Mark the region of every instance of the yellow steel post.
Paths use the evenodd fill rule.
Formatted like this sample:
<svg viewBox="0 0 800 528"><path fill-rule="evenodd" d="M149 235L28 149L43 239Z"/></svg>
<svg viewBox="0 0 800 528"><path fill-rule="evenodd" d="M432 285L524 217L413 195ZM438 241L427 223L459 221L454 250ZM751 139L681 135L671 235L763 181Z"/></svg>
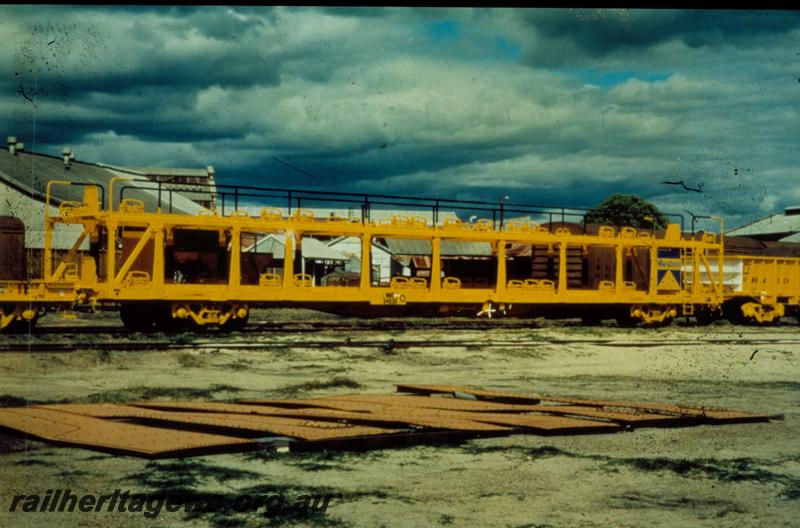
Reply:
<svg viewBox="0 0 800 528"><path fill-rule="evenodd" d="M724 293L724 219L720 216L711 216L711 218L719 221L720 225L719 239L718 260L718 293L721 297Z"/></svg>
<svg viewBox="0 0 800 528"><path fill-rule="evenodd" d="M46 281L50 280L52 269L52 234L53 224L46 210L45 224L43 266L43 279Z"/></svg>
<svg viewBox="0 0 800 528"><path fill-rule="evenodd" d="M495 291L499 295L504 294L506 289L507 274L506 265L506 249L505 247L506 243L504 239L497 240L497 279Z"/></svg>
<svg viewBox="0 0 800 528"><path fill-rule="evenodd" d="M705 251L699 256L699 260L705 269L710 281L712 289L717 292L721 283L718 283L715 279L713 271L711 268L707 253Z"/></svg>
<svg viewBox="0 0 800 528"><path fill-rule="evenodd" d="M652 243L649 247L650 267L650 278L648 291L651 296L656 294L657 288L658 277L657 272L657 263L658 247L656 243Z"/></svg>
<svg viewBox="0 0 800 528"><path fill-rule="evenodd" d="M692 298L694 299L698 292L702 292L702 286L700 283L701 279L700 274L700 263L699 252L696 248L692 252L692 285L691 290ZM701 250L705 252L705 249Z"/></svg>
<svg viewBox="0 0 800 528"><path fill-rule="evenodd" d="M367 292L371 284L371 272L372 268L371 261L371 235L367 233L361 236L361 253L360 276L360 289L362 294Z"/></svg>
<svg viewBox="0 0 800 528"><path fill-rule="evenodd" d="M622 291L624 279L624 250L620 240L618 240L615 246L615 295L618 299Z"/></svg>
<svg viewBox="0 0 800 528"><path fill-rule="evenodd" d="M564 293L567 288L567 244L563 239L559 244L559 250L558 291L560 293Z"/></svg>
<svg viewBox="0 0 800 528"><path fill-rule="evenodd" d="M233 291L237 290L240 284L241 274L240 260L241 252L241 243L240 239L241 235L241 229L238 225L231 228L231 242L230 255L229 278L228 282L229 286Z"/></svg>
<svg viewBox="0 0 800 528"><path fill-rule="evenodd" d="M107 271L106 275L108 284L111 289L115 288L116 284L116 237L117 223L109 218L107 226L108 237L107 250Z"/></svg>
<svg viewBox="0 0 800 528"><path fill-rule="evenodd" d="M164 285L164 272L165 268L164 249L164 242L165 236L164 232L165 226L159 223L153 227L155 231L153 259L152 280L153 287L160 287Z"/></svg>
<svg viewBox="0 0 800 528"><path fill-rule="evenodd" d="M431 259L431 277L430 286L431 292L439 292L441 289L442 276L441 278L441 241L440 237L434 236L431 241L431 248L432 252Z"/></svg>
<svg viewBox="0 0 800 528"><path fill-rule="evenodd" d="M284 266L283 289L285 290L292 289L294 277L294 260L295 234L293 230L286 230L284 235L285 239L284 254Z"/></svg>
<svg viewBox="0 0 800 528"><path fill-rule="evenodd" d="M70 181L56 180L50 180L46 185L45 218L44 226L45 230L44 236L43 275L43 279L48 280L51 278L52 270L52 238L53 222L50 217L50 204L51 190L54 185L71 185Z"/></svg>

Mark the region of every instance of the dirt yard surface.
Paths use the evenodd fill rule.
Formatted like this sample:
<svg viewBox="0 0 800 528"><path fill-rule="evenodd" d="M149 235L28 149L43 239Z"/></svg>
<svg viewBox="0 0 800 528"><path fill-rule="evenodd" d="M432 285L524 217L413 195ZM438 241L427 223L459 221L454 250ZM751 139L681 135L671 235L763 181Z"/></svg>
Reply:
<svg viewBox="0 0 800 528"><path fill-rule="evenodd" d="M142 400L227 400L393 392L395 383L446 384L589 398L680 403L785 415L783 422L638 430L613 434L555 437L526 435L360 452L278 453L267 451L154 461L54 446L0 432L0 526L352 526L356 527L433 526L543 527L548 526L800 526L800 329L795 321L769 328L718 323L704 328L679 324L659 329L623 329L612 326L585 327L573 322L454 320L443 325L424 319L358 321L305 311L256 311L246 332L228 335L126 334L112 315L68 320L50 316L41 321L42 333L31 336L0 336L0 405L9 406L47 402L128 402ZM307 494L332 495L326 511L312 515L225 511L188 513L161 511L155 520L136 512L8 512L15 494L42 494L59 487L80 494L106 495L117 489L144 494L174 492L231 501L242 495L282 494L288 501Z"/></svg>

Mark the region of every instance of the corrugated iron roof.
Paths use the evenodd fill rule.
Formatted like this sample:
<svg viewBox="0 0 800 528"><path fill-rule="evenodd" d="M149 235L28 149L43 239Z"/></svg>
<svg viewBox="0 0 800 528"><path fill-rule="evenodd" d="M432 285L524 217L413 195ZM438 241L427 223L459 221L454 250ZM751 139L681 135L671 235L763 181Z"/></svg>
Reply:
<svg viewBox="0 0 800 528"><path fill-rule="evenodd" d="M489 242L466 241L445 239L441 241L440 250L442 256L484 256L488 257L492 255L492 248ZM431 240L387 238L383 242L389 250L396 255L416 256L431 255Z"/></svg>
<svg viewBox="0 0 800 528"><path fill-rule="evenodd" d="M175 168L153 167L129 167L101 164L98 165L153 178L185 177L202 178L210 178L208 168L197 169L195 168Z"/></svg>
<svg viewBox="0 0 800 528"><path fill-rule="evenodd" d="M19 191L40 201L45 200L47 182L53 180L66 180L71 182L103 185L108 201L109 183L114 176L123 176L132 178L131 182L120 182L115 185L115 194L114 203L118 204L119 196L118 191L124 186L139 186L143 188L126 191L124 197L142 200L147 211L155 211L158 206L158 194L156 189L150 189L153 183L144 176L118 172L104 166L77 161L71 161L69 170L65 170L63 159L37 153L21 152L13 155L6 150L0 148L0 180ZM82 202L84 187L75 185L71 186L56 185L52 187L51 199L56 205L63 201ZM181 214L196 214L203 208L176 191L172 199L173 212ZM166 209L169 198L165 192L162 196L162 209Z"/></svg>
<svg viewBox="0 0 800 528"><path fill-rule="evenodd" d="M800 215L788 215L781 213L777 213L731 230L726 233L726 236L751 236L778 235L791 236L794 234L800 234Z"/></svg>
<svg viewBox="0 0 800 528"><path fill-rule="evenodd" d="M315 260L347 261L351 259L347 255L327 245L318 239L307 237L302 238L302 254L304 258ZM282 259L285 255L285 243L275 235L270 234L259 238L257 242L251 246L244 248L242 252L254 251L260 253L273 253L273 258Z"/></svg>
<svg viewBox="0 0 800 528"><path fill-rule="evenodd" d="M341 244L355 244L360 246L361 242L359 237L346 237L342 236L331 240L325 243L330 247L335 247ZM374 240L371 246L374 251L379 251L391 254L391 251L387 248ZM360 260L361 255L359 246L358 252L351 255L350 252L342 251L343 254L346 254L353 258Z"/></svg>

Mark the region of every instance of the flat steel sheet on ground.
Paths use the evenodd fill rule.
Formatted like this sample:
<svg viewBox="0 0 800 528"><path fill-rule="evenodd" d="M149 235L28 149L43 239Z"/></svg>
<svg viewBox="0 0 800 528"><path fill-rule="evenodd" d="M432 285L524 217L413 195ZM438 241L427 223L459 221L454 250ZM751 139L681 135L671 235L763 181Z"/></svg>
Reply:
<svg viewBox="0 0 800 528"><path fill-rule="evenodd" d="M730 423L763 422L778 417L765 414L744 412L740 411L706 407L691 407L660 403L644 403L621 401L599 400L588 400L572 398L543 397L548 401L600 408L607 409L623 409L627 412L636 411L647 413L661 413L698 419L700 423Z"/></svg>
<svg viewBox="0 0 800 528"><path fill-rule="evenodd" d="M381 424L402 424L412 426L442 429L491 432L496 431L506 431L508 428L475 421L465 414L446 413L435 409L408 408L345 400L332 400L324 402L325 408L299 409L278 409L267 407L262 407L255 404L244 406L238 406L239 411L245 411L244 407L252 407L252 414L256 414L268 416L298 416L346 420L350 422ZM157 403L153 404L138 404L136 405L165 409L174 408L171 403Z"/></svg>
<svg viewBox="0 0 800 528"><path fill-rule="evenodd" d="M179 429L183 426L204 426L208 429L221 429L233 436L242 436L249 437L267 434L284 436L306 440L321 440L354 436L362 436L400 432L400 429L391 429L353 425L335 421L317 421L299 418L246 414L236 414L219 412L168 412L131 406L120 406L120 412L115 413L105 406L98 410L84 407L84 412L100 412L107 417L135 419L152 423L170 424ZM70 412L74 412L80 406L72 406ZM51 410L59 406L48 406Z"/></svg>
<svg viewBox="0 0 800 528"><path fill-rule="evenodd" d="M398 391L415 394L353 394L291 400L255 400L244 402L156 401L121 404L93 404L71 403L0 409L0 427L56 443L108 452L152 458L173 457L257 449L288 443L293 450L373 448L512 434L564 435L569 434L609 433L632 427L684 426L765 421L776 417L725 409L681 406L667 403L647 403L510 393L444 385L397 385Z"/></svg>
<svg viewBox="0 0 800 528"><path fill-rule="evenodd" d="M396 385L398 392L408 392L418 394L462 394L475 396L480 399L487 398L492 401L512 401L517 397L522 401L529 399L536 399L543 401L607 409L622 409L626 412L635 411L646 413L660 413L699 418L701 423L728 423L761 422L780 417L772 415L706 407L693 407L664 403L634 402L607 400L598 400L542 395L522 395L497 391L489 391L449 385L431 385L400 384Z"/></svg>
<svg viewBox="0 0 800 528"><path fill-rule="evenodd" d="M540 431L549 431L561 428L565 430L576 431L581 427L598 432L602 429L615 431L620 426L590 419L568 418L538 414L530 415L521 414L524 411L533 410L536 406L526 406L517 414L490 412L485 409L481 412L475 411L460 411L414 406L410 407L404 404L405 398L391 395L370 395L363 398L358 395L352 396L333 396L326 398L315 398L313 402L334 407L339 406L350 411L356 410L368 412L372 416L388 419L404 419L419 425L424 421L434 427L449 429L472 430L491 430L487 424L501 425L511 427L523 427ZM439 400L444 398L429 398Z"/></svg>
<svg viewBox="0 0 800 528"><path fill-rule="evenodd" d="M376 394L356 394L331 397L318 398L306 401L310 402L349 401L360 401L386 405L460 411L483 412L523 412L536 410L536 405L530 405L498 403L486 401L460 399L456 398Z"/></svg>
<svg viewBox="0 0 800 528"><path fill-rule="evenodd" d="M577 416L607 420L624 425L643 427L691 425L698 422L695 417L650 413L614 411L603 408L569 405L539 405L534 411L543 413L567 416Z"/></svg>
<svg viewBox="0 0 800 528"><path fill-rule="evenodd" d="M389 406L428 408L446 410L456 410L476 412L532 412L548 414L590 418L606 420L625 425L651 426L676 425L689 425L693 418L689 417L650 413L614 411L595 407L571 405L532 405L510 404L436 397L384 395L347 395L341 396L315 399L311 401L333 405L341 401L347 402L351 401L372 403ZM473 416L469 419L478 419Z"/></svg>
<svg viewBox="0 0 800 528"><path fill-rule="evenodd" d="M479 399L486 399L499 402L525 404L535 404L540 402L541 398L538 394L522 393L511 393L496 391L489 391L478 389L471 389L463 387L446 385L396 384L396 387L399 392L404 392L429 395L432 394L451 394L473 396Z"/></svg>
<svg viewBox="0 0 800 528"><path fill-rule="evenodd" d="M501 425L521 428L543 434L571 434L616 432L623 428L619 424L594 420L586 418L568 417L543 414L520 414L482 413L482 420L487 422Z"/></svg>
<svg viewBox="0 0 800 528"><path fill-rule="evenodd" d="M244 450L256 448L259 444L251 440L221 435L156 428L126 423L115 422L45 408L0 408L0 426L8 428L47 441L109 452L155 458L208 453L224 450Z"/></svg>
<svg viewBox="0 0 800 528"><path fill-rule="evenodd" d="M232 415L254 415L296 417L321 419L337 421L346 418L357 418L367 416L363 413L348 413L334 409L316 408L305 409L301 408L292 409L232 403L179 401L181 402L135 402L127 405L107 404L65 404L43 405L39 407L48 408L90 416L108 418L122 418L139 416L142 409L153 409L165 411L182 411L202 413L224 413Z"/></svg>
<svg viewBox="0 0 800 528"><path fill-rule="evenodd" d="M344 398L320 398L305 401L312 405L318 405L326 409L358 413L355 418L361 420L373 420L379 422L401 422L421 427L470 431L500 431L508 429L474 420L469 412L449 411L432 408L410 407L396 405L383 404ZM250 403L257 405L256 401Z"/></svg>

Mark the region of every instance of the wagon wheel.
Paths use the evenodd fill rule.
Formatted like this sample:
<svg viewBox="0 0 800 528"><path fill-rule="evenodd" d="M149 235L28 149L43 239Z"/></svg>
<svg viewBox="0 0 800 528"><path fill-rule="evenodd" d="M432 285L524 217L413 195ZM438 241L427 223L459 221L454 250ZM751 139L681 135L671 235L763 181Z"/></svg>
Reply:
<svg viewBox="0 0 800 528"><path fill-rule="evenodd" d="M742 312L741 307L742 301L733 301L731 302L727 302L723 307L723 316L731 323L736 325L740 325L747 324L747 321Z"/></svg>
<svg viewBox="0 0 800 528"><path fill-rule="evenodd" d="M238 332L243 330L246 326L249 318L249 310L247 314L244 318L231 318L227 320L224 324L220 326L220 331L224 333L234 332Z"/></svg>
<svg viewBox="0 0 800 528"><path fill-rule="evenodd" d="M618 326L624 328L632 328L637 326L639 322L639 319L632 316L630 312L630 306L626 306L621 309L618 312L615 316L616 321Z"/></svg>
<svg viewBox="0 0 800 528"><path fill-rule="evenodd" d="M146 303L123 303L120 307L120 318L128 331L137 332L149 332L154 331L158 315L153 306Z"/></svg>
<svg viewBox="0 0 800 528"><path fill-rule="evenodd" d="M156 330L166 333L178 333L188 329L188 325L185 320L174 318L172 312L172 303L156 303L152 308L155 315L154 322Z"/></svg>
<svg viewBox="0 0 800 528"><path fill-rule="evenodd" d="M708 307L701 307L696 310L694 315L697 322L697 324L704 326L709 325L716 321L720 319L722 315L720 310L716 309L712 309Z"/></svg>
<svg viewBox="0 0 800 528"><path fill-rule="evenodd" d="M584 313L580 315L581 323L586 326L596 326L600 325L604 317L598 313L592 312L590 313Z"/></svg>

